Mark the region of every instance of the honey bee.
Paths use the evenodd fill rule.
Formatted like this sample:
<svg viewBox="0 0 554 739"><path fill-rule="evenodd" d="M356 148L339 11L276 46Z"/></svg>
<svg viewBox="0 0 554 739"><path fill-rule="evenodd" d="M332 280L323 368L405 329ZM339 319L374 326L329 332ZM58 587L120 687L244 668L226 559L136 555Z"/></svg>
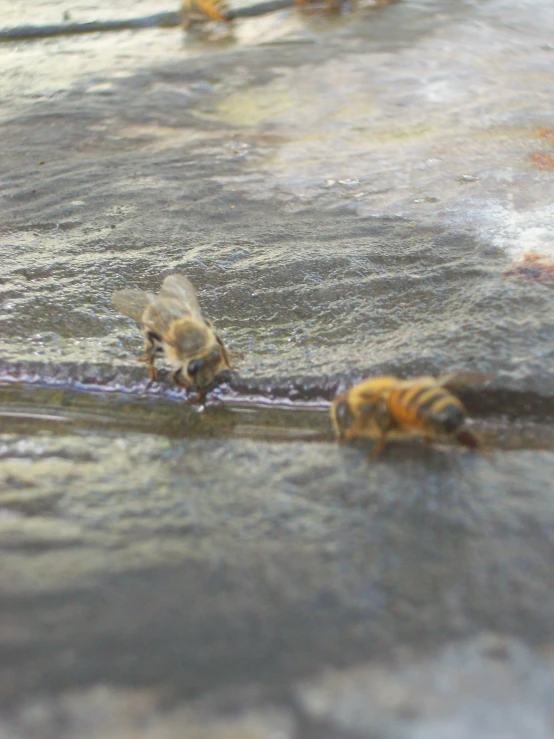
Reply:
<svg viewBox="0 0 554 739"><path fill-rule="evenodd" d="M183 20L183 27L185 30L196 20L211 20L219 22L229 22L230 20L227 14L229 9L226 0L183 0L181 7L181 12Z"/></svg>
<svg viewBox="0 0 554 739"><path fill-rule="evenodd" d="M213 323L203 316L192 284L184 275L174 274L164 278L159 295L137 290L127 289L113 292L112 305L120 312L143 325L145 338L145 352L142 358L148 365L151 381L157 379L156 359L163 356L172 366L171 378L177 384L184 387L189 391L195 388L202 397L225 369L233 369L230 359L231 354L215 331Z"/></svg>
<svg viewBox="0 0 554 739"><path fill-rule="evenodd" d="M479 448L481 443L478 437L465 426L466 411L462 403L447 389L487 381L490 376L471 372L454 372L437 378L425 376L404 380L391 376L383 376L365 380L348 391L337 395L331 407L331 418L338 441L347 441L361 437L376 439L378 443L372 455L375 459L383 450L389 438L421 435L429 444L442 437L453 437L461 444L471 449Z"/></svg>

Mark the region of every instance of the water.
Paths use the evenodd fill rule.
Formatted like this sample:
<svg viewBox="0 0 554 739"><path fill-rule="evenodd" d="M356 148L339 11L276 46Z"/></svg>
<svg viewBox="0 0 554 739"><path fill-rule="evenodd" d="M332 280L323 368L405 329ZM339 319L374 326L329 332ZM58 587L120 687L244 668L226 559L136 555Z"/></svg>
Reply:
<svg viewBox="0 0 554 739"><path fill-rule="evenodd" d="M3 45L1 194L0 527L1 532L0 697L5 704L33 695L101 684L161 688L182 699L256 681L279 689L328 665L351 665L408 647L427 650L486 629L518 636L532 646L552 642L552 290L546 282L509 279L511 264L530 251L551 252L550 174L533 166L532 154L551 145L537 130L551 124L550 3L406 3L329 20L293 12L236 24L235 39L222 46L191 43L168 29ZM494 453L478 456L448 445L393 444L377 463L367 464L367 447L333 443L327 408L336 391L372 373L436 374L457 368L491 372L495 382L464 395L473 423ZM246 355L237 375L201 412L165 379L148 389L138 327L111 309L111 291L127 286L157 291L164 274L186 272L198 287L200 302L232 348ZM172 10L161 3L43 4L0 3L3 24L58 22L65 9L77 20Z"/></svg>

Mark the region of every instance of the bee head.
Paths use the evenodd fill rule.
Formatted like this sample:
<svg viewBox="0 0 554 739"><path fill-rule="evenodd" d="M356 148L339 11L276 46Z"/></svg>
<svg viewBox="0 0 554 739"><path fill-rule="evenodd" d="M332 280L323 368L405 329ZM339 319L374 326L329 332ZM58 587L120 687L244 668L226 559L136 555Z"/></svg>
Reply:
<svg viewBox="0 0 554 739"><path fill-rule="evenodd" d="M465 414L462 409L457 403L451 403L438 412L430 414L429 419L440 432L444 432L448 434L454 433L464 422L465 418Z"/></svg>
<svg viewBox="0 0 554 739"><path fill-rule="evenodd" d="M187 364L186 372L190 381L196 388L201 389L205 388L212 384L215 379L226 365L220 347L214 347L206 355L193 359Z"/></svg>
<svg viewBox="0 0 554 739"><path fill-rule="evenodd" d="M336 436L341 440L344 436L344 432L351 426L354 419L348 403L346 395L342 394L336 398L331 407L331 416Z"/></svg>

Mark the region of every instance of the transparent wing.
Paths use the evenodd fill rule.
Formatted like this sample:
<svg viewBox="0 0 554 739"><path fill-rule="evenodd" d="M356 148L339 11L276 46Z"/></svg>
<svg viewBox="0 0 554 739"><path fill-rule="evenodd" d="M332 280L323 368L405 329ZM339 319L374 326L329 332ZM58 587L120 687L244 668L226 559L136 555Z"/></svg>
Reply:
<svg viewBox="0 0 554 739"><path fill-rule="evenodd" d="M443 387L458 388L471 385L484 384L493 379L493 375L479 372L459 370L441 376L437 378L437 383Z"/></svg>
<svg viewBox="0 0 554 739"><path fill-rule="evenodd" d="M181 304L183 313L188 313L200 320L203 320L202 313L197 298L195 289L189 279L180 274L174 274L165 278L163 282L161 291L159 295L159 300L164 301L170 300L179 302Z"/></svg>
<svg viewBox="0 0 554 739"><path fill-rule="evenodd" d="M145 310L152 300L152 295L141 290L125 289L123 290L115 291L112 296L112 305L117 311L135 320L140 323Z"/></svg>

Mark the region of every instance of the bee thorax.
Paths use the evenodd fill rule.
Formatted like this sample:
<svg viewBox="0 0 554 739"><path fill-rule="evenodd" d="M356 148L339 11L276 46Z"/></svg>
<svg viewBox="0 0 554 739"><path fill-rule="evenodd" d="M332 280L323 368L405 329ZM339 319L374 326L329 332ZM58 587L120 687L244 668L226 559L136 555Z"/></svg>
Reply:
<svg viewBox="0 0 554 739"><path fill-rule="evenodd" d="M185 318L175 322L165 338L166 342L173 350L177 356L184 357L192 356L203 351L206 347L209 341L209 331L205 327L198 323Z"/></svg>

